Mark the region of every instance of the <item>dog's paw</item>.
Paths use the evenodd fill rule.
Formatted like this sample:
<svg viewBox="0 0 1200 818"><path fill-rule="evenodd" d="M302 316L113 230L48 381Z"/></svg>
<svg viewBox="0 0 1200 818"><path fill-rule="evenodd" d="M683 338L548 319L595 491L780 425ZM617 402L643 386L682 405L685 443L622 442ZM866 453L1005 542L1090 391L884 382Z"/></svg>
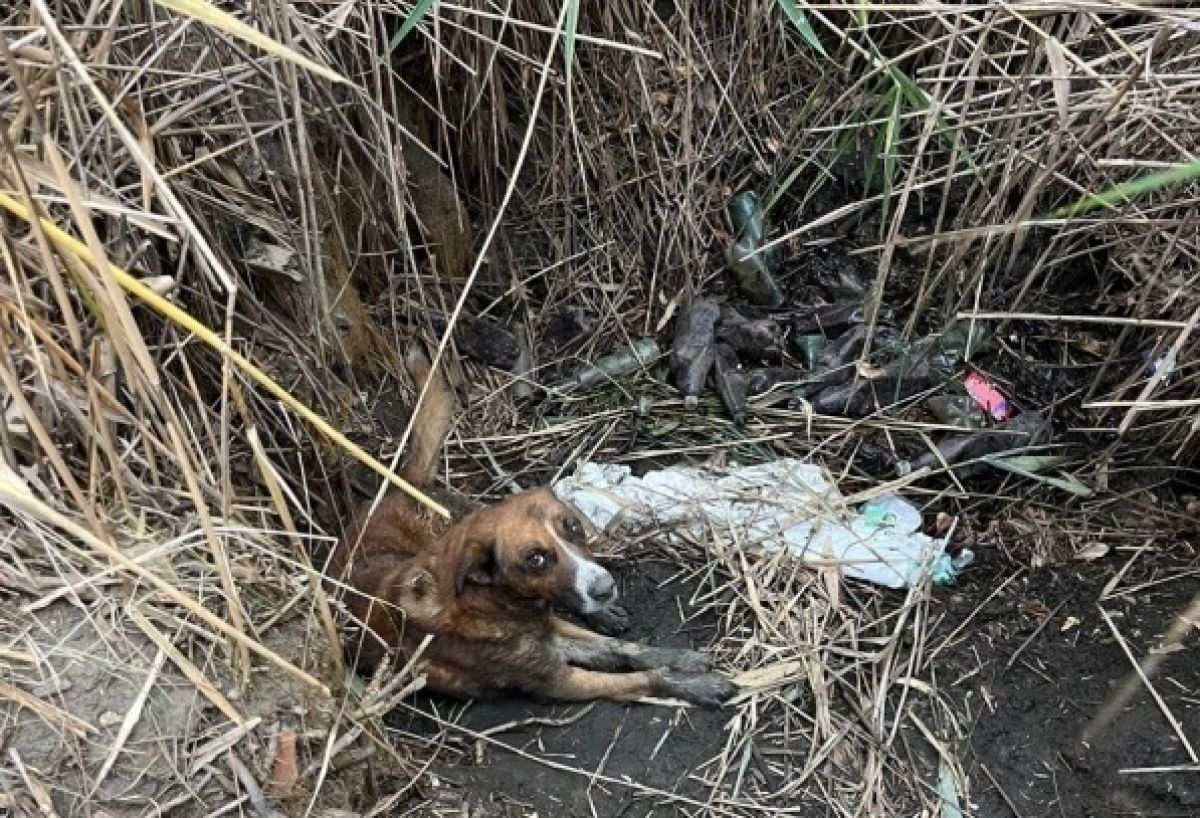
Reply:
<svg viewBox="0 0 1200 818"><path fill-rule="evenodd" d="M648 648L643 658L647 667L665 668L670 670L691 673L699 673L710 671L713 666L711 658L707 655L698 651L686 649L658 648Z"/></svg>
<svg viewBox="0 0 1200 818"><path fill-rule="evenodd" d="M731 681L718 673L708 673L688 674L669 670L659 672L664 694L669 697L682 699L698 706L713 709L720 707L737 693L738 687Z"/></svg>
<svg viewBox="0 0 1200 818"><path fill-rule="evenodd" d="M585 615L583 619L590 629L607 636L615 636L627 632L630 621L630 615L627 610L619 605L614 604L607 606L599 611Z"/></svg>

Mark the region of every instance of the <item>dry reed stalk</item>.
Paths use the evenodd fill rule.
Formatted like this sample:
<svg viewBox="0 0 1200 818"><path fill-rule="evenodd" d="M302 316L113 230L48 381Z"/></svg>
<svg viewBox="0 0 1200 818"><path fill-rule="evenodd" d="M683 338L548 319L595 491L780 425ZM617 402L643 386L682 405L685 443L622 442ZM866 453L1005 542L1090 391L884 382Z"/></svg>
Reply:
<svg viewBox="0 0 1200 818"><path fill-rule="evenodd" d="M206 782L266 780L257 725L278 715L234 696L220 641L232 644L249 695L275 670L324 695L344 679L335 623L308 546L333 538L355 495L375 492L347 467L342 452L401 490L380 452L399 455L408 432L385 405L412 392L378 363L442 317L437 356L451 358L463 315L526 327L533 355L525 374L462 363L465 410L447 452L451 483L485 498L562 476L581 458L641 464L686 459L818 457L857 502L900 487L941 506L1031 508L1039 536L1081 538L1096 530L1137 543L1186 515L1129 520L1117 478L1153 455L1165 481L1195 453L1197 184L1179 174L1197 154L1197 11L1188 7L1016 4L796 3L832 58L817 53L774 3L581 4L570 69L556 69L567 5L516 1L503 12L436 3L388 61L380 56L412 4L382 0L331 7L302 2L245 10L230 4L36 2L0 11L0 163L1 459L4 465L6 583L29 616L75 606L162 651L161 678L198 689L212 732L184 739L191 769ZM786 252L785 282L803 298L825 251L871 269L870 312L920 336L953 317L997 329L1021 400L1055 408L1068 437L1090 444L1067 468L1110 492L1070 508L1014 479L972 484L921 474L888 484L863 467L870 444L896 451L944 430L900 416L903 404L857 422L759 402L742 430L715 411L687 414L655 366L591 395L550 401L541 385L640 335L663 333L691 293L729 290L718 257L730 237L723 207L745 185L772 202L773 243ZM904 742L916 734L943 755L957 729L930 669L967 631L930 646L927 597L888 598L758 552L736 532L715 532L706 541L656 545L702 586L696 600L724 624L718 652L747 683L722 754L703 770L717 810L744 815L789 809L790 799L823 800L834 813L906 814L936 807ZM413 666L301 736L300 754L326 749L301 777L315 804L330 793L331 756L362 736L397 769L425 770L430 762L386 741L376 714L420 686ZM428 219L417 155L451 182L445 199L487 226L480 246L450 247ZM39 713L74 742L87 721L12 684L3 695ZM1123 200L1094 194L1163 170L1180 179ZM564 305L587 312L593 329L563 343L550 337ZM761 763L783 783L773 787L750 766L755 746L789 746ZM0 655L53 658L10 635ZM111 782L129 754L118 743L105 771ZM475 257L464 281L444 259ZM281 634L296 623L307 639L288 645ZM1142 356L1170 364L1146 374ZM262 389L240 392L239 372Z"/></svg>

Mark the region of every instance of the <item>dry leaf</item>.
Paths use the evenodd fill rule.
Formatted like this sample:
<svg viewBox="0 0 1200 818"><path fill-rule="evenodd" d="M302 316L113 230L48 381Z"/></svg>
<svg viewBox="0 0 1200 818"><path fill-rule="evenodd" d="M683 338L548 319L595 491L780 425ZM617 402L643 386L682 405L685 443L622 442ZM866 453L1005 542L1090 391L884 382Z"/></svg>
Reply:
<svg viewBox="0 0 1200 818"><path fill-rule="evenodd" d="M841 607L840 589L841 583L841 572L835 561L835 556L829 543L825 543L823 547L823 556L831 564L821 566L817 571L825 587L831 605L835 610Z"/></svg>
<svg viewBox="0 0 1200 818"><path fill-rule="evenodd" d="M1104 557L1110 550L1108 545L1102 542L1095 541L1086 544L1075 553L1074 560L1091 562Z"/></svg>
<svg viewBox="0 0 1200 818"><path fill-rule="evenodd" d="M938 512L935 522L935 530L937 535L941 536L951 529L955 518L945 512Z"/></svg>
<svg viewBox="0 0 1200 818"><path fill-rule="evenodd" d="M268 785L275 794L285 796L293 791L299 778L299 772L296 745L297 737L293 730L285 729L279 734L277 749Z"/></svg>

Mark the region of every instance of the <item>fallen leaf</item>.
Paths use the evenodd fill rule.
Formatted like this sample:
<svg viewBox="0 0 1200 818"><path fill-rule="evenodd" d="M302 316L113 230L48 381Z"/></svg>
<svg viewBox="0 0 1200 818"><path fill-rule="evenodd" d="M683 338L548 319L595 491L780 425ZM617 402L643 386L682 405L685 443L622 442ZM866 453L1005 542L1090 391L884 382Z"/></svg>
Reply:
<svg viewBox="0 0 1200 818"><path fill-rule="evenodd" d="M1033 618L1044 618L1050 614L1050 609L1046 604L1040 601L1032 601L1022 605L1022 613Z"/></svg>
<svg viewBox="0 0 1200 818"><path fill-rule="evenodd" d="M1091 562L1103 557L1108 553L1110 549L1108 545L1102 542L1095 541L1086 544L1077 551L1074 556L1074 560Z"/></svg>
<svg viewBox="0 0 1200 818"><path fill-rule="evenodd" d="M291 793L299 779L299 773L296 746L297 736L293 730L286 729L279 734L277 750L268 784L272 791L279 795L286 795Z"/></svg>

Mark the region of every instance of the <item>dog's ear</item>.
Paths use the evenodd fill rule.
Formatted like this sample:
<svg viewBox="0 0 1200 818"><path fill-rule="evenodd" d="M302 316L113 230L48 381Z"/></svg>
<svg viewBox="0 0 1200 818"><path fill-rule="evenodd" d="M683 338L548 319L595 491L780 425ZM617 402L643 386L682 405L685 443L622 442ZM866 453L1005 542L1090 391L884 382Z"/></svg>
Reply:
<svg viewBox="0 0 1200 818"><path fill-rule="evenodd" d="M461 595L468 582L478 585L490 585L494 583L498 567L496 541L490 538L483 540L473 540L466 543L456 574L456 594Z"/></svg>

